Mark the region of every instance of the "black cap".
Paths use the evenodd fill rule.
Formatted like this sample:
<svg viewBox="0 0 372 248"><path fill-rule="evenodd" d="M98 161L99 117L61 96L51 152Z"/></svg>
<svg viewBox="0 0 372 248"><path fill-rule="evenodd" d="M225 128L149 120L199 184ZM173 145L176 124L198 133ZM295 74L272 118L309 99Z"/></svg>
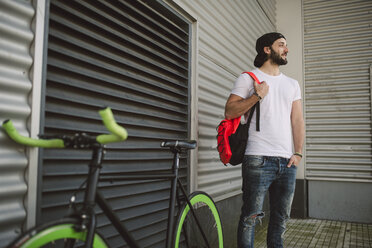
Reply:
<svg viewBox="0 0 372 248"><path fill-rule="evenodd" d="M263 35L259 38L257 39L256 44L256 50L258 54L255 59L254 61L254 65L257 67L261 67L263 64L267 59L267 57L263 50L265 46L266 47L270 46L278 39L283 38L285 39L284 35L281 34L276 32L271 32L273 33L268 33Z"/></svg>

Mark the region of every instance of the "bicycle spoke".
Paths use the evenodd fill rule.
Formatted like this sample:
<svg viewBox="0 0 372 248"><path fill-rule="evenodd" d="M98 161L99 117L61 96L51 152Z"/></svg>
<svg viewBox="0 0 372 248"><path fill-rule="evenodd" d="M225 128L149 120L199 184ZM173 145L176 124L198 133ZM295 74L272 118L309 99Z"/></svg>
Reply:
<svg viewBox="0 0 372 248"><path fill-rule="evenodd" d="M179 218L176 240L176 247L199 248L219 248L223 247L223 243L221 226L217 211L213 202L205 193L199 193L193 195L190 199L192 206L192 210L186 205L181 216Z"/></svg>
<svg viewBox="0 0 372 248"><path fill-rule="evenodd" d="M190 230L185 232L185 237L190 243L187 247L207 247L212 248L219 247L218 240L218 235L215 221L208 207L204 206L194 210L196 217L199 220L202 231L200 231L196 223L196 219L192 216L191 211L188 215L186 222L187 222L186 226L190 226L186 229ZM203 237L203 232L206 237L207 241L205 241Z"/></svg>
<svg viewBox="0 0 372 248"><path fill-rule="evenodd" d="M74 247L74 246L76 242L76 240L70 239L69 239L65 241L64 248L70 248Z"/></svg>

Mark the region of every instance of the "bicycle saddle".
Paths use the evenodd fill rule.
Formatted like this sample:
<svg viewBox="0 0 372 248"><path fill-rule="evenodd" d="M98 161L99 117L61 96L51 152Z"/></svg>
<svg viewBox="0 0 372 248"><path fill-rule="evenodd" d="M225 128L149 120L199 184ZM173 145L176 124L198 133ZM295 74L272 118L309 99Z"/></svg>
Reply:
<svg viewBox="0 0 372 248"><path fill-rule="evenodd" d="M164 141L161 143L161 147L179 148L189 149L193 149L197 146L197 142L194 140L177 140L173 141Z"/></svg>

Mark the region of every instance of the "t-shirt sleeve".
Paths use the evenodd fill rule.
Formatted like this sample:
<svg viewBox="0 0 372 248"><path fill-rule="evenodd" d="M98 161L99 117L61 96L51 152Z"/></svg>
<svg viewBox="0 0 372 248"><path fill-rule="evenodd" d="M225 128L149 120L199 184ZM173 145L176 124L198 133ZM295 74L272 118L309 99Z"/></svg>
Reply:
<svg viewBox="0 0 372 248"><path fill-rule="evenodd" d="M298 82L296 80L295 83L295 93L293 101L300 100L302 98L301 95L301 90Z"/></svg>
<svg viewBox="0 0 372 248"><path fill-rule="evenodd" d="M244 73L237 78L237 79L234 84L231 94L234 94L246 99L252 95L254 91L253 79L248 75Z"/></svg>

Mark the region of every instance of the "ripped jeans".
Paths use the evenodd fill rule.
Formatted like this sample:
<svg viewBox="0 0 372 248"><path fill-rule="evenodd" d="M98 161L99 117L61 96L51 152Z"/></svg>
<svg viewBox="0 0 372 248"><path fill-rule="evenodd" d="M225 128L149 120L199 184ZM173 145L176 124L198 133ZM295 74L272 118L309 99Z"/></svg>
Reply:
<svg viewBox="0 0 372 248"><path fill-rule="evenodd" d="M243 160L242 167L243 187L242 185L243 195L243 205L241 210L241 214L238 227L238 248L253 248L254 240L254 231L257 221L261 219L264 215L262 211L265 195L269 191L270 215L267 237L267 248L279 248L283 247L283 241L282 237L286 227L286 223L289 219L290 215L291 206L294 194L296 178L296 166L292 165L292 167L287 168L288 159L279 157L258 156L246 155Z"/></svg>

